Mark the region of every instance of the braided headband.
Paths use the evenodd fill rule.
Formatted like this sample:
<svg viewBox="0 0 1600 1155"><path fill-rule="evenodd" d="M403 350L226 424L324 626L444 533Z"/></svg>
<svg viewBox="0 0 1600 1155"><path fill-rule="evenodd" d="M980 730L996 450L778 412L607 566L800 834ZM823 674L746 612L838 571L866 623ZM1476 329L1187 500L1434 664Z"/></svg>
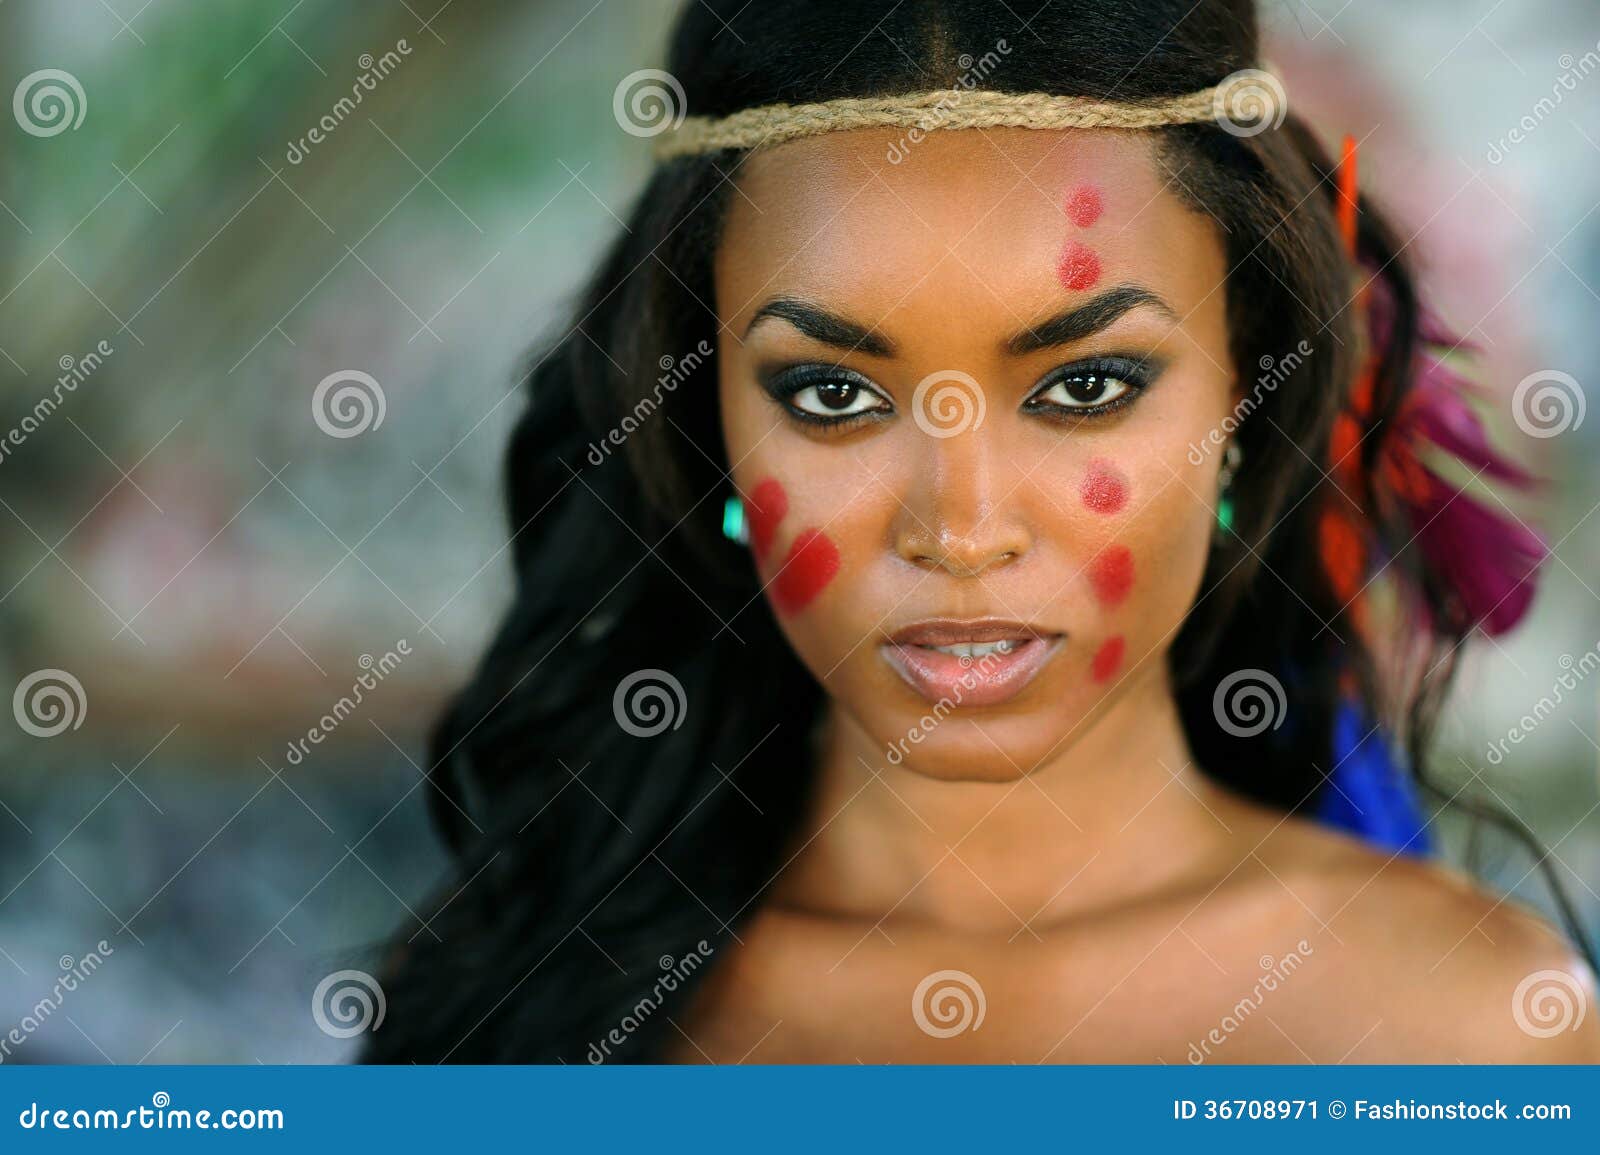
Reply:
<svg viewBox="0 0 1600 1155"><path fill-rule="evenodd" d="M945 129L1012 127L1036 129L1100 128L1137 129L1214 121L1235 135L1247 136L1281 124L1287 111L1281 82L1271 73L1245 69L1213 87L1179 97L1150 101L1115 101L1037 93L1014 93L983 89L949 89L881 98L843 98L813 104L777 104L746 109L721 118L687 117L659 138L655 153L661 160L728 149L752 150L822 133L864 128Z"/></svg>

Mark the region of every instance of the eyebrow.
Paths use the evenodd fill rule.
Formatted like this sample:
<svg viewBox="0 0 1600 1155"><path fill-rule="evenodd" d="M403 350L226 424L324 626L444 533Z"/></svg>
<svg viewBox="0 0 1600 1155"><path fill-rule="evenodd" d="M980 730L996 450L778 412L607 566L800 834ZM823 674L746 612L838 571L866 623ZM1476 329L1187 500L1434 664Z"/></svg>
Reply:
<svg viewBox="0 0 1600 1155"><path fill-rule="evenodd" d="M1006 351L1015 356L1083 340L1107 328L1125 314L1136 308L1149 306L1176 323L1181 319L1165 300L1150 290L1135 284L1123 284L1101 293L1085 303L1058 314L1015 335L1006 342Z"/></svg>
<svg viewBox="0 0 1600 1155"><path fill-rule="evenodd" d="M1129 283L1106 290L1083 304L1055 315L1009 338L1003 345L1007 353L1018 356L1083 340L1105 329L1133 309L1149 306L1175 323L1181 319L1163 298L1143 286ZM836 348L881 357L894 356L896 344L878 332L808 301L780 296L765 303L755 312L745 331L746 337L765 318L784 320L807 337Z"/></svg>
<svg viewBox="0 0 1600 1155"><path fill-rule="evenodd" d="M882 357L893 356L895 343L875 331L806 301L793 298L774 298L757 310L746 329L746 337L764 318L776 318L787 322L806 336L837 348Z"/></svg>

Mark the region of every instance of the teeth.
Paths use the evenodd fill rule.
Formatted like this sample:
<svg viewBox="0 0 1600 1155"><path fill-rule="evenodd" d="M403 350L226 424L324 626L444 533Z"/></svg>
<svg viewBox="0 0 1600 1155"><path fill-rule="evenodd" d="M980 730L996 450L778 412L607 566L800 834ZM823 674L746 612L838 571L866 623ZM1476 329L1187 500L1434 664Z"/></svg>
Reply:
<svg viewBox="0 0 1600 1155"><path fill-rule="evenodd" d="M1019 643L1008 638L993 643L959 643L951 645L926 647L933 650L967 660L980 659L992 653L1008 654L1014 650Z"/></svg>

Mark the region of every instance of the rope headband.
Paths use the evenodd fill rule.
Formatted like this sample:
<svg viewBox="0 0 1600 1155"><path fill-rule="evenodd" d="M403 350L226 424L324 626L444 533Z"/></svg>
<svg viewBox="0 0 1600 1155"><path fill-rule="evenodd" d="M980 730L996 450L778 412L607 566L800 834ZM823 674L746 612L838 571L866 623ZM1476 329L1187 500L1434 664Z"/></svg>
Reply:
<svg viewBox="0 0 1600 1155"><path fill-rule="evenodd" d="M883 127L921 130L1009 127L1040 129L1096 128L1139 129L1214 121L1235 136L1252 136L1281 124L1288 110L1281 81L1270 72L1252 69L1236 72L1216 86L1179 97L1148 101L1119 101L1036 93L1014 93L962 87L880 98L844 98L809 104L777 104L745 109L721 118L683 117L659 137L655 155L661 160L730 149L746 150L775 146L792 140L828 132Z"/></svg>

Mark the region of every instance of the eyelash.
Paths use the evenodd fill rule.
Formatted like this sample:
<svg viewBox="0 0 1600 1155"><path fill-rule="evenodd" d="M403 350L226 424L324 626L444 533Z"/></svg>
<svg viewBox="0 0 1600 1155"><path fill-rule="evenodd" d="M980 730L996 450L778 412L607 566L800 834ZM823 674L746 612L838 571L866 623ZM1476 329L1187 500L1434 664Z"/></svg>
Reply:
<svg viewBox="0 0 1600 1155"><path fill-rule="evenodd" d="M827 430L840 430L872 421L882 420L892 415L893 406L880 390L862 375L840 366L811 364L797 366L776 372L763 380L762 385L773 398L780 403L791 418L803 424ZM793 398L807 389L832 383L847 385L878 398L888 408L835 417L827 417L799 409L792 402Z"/></svg>
<svg viewBox="0 0 1600 1155"><path fill-rule="evenodd" d="M1053 419L1079 422L1109 415L1133 403L1158 377L1163 366L1154 359L1118 356L1102 356L1060 367L1050 372L1029 394L1023 405L1024 410L1045 415ZM1126 391L1110 401L1082 406L1066 406L1038 401L1040 396L1066 381L1086 377L1110 378L1128 386Z"/></svg>
<svg viewBox="0 0 1600 1155"><path fill-rule="evenodd" d="M1094 357L1052 369L1029 393L1022 405L1023 410L1052 419L1077 423L1106 416L1131 404L1159 375L1164 366L1154 359L1111 355ZM763 377L762 385L790 418L802 424L827 431L839 431L893 416L893 405L877 386L859 373L836 365L806 364L783 369ZM807 389L829 384L843 384L875 397L886 407L831 418L802 410L793 404L793 398ZM1037 399L1065 381L1087 377L1109 378L1122 382L1128 390L1109 402L1071 407Z"/></svg>

